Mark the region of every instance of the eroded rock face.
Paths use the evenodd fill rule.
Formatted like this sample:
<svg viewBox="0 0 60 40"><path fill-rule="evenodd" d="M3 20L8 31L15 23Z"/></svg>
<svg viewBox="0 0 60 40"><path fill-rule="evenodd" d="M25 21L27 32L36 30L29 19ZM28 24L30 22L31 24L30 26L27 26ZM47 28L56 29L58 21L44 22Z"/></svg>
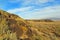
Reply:
<svg viewBox="0 0 60 40"><path fill-rule="evenodd" d="M30 38L32 35L32 33L28 25L27 26L27 22L18 16L13 14L11 14L7 12L0 10L0 18L2 22L4 20L5 21L7 26L8 26L8 30L12 31L9 33L16 33L17 38L20 40L30 40L29 36ZM0 27L1 27L1 26L0 25ZM29 33L30 33L30 34L29 35Z"/></svg>

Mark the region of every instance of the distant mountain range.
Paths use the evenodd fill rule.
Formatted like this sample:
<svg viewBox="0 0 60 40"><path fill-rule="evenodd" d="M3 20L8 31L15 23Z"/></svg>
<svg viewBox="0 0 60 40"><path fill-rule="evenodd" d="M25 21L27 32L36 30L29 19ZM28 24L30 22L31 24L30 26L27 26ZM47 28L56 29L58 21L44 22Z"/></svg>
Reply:
<svg viewBox="0 0 60 40"><path fill-rule="evenodd" d="M48 18L36 19L24 19L27 20L60 20L60 18L59 18L51 17L53 18Z"/></svg>
<svg viewBox="0 0 60 40"><path fill-rule="evenodd" d="M50 18L48 19L56 20L60 20L60 18Z"/></svg>

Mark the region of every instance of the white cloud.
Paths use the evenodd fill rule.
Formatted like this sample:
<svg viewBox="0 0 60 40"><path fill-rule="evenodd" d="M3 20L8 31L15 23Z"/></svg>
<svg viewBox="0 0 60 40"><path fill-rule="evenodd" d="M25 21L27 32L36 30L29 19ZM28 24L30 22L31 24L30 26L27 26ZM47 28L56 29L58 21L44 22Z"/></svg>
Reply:
<svg viewBox="0 0 60 40"><path fill-rule="evenodd" d="M40 10L41 9L35 9L35 14L37 12L42 13L46 13L55 12L60 11L60 6L56 6L58 5L54 6L51 6L45 7Z"/></svg>
<svg viewBox="0 0 60 40"><path fill-rule="evenodd" d="M56 0L26 0L21 4L23 5L27 5L31 4L38 5L49 2L54 2Z"/></svg>
<svg viewBox="0 0 60 40"><path fill-rule="evenodd" d="M57 17L57 18L60 18L60 6L59 5L56 5L56 6L48 6L48 7L45 7L41 9L34 9L35 10L29 11L30 9L32 9L32 7L25 7L25 8L16 8L16 9L8 10L8 12L12 12L12 13L15 13L18 12L17 16L18 15L26 19L42 19L42 18L52 18L52 17ZM21 12L23 13L21 14ZM22 15L23 14L23 15Z"/></svg>
<svg viewBox="0 0 60 40"><path fill-rule="evenodd" d="M7 12L13 13L22 12L26 12L33 8L33 6L29 6L29 7L17 8L8 10Z"/></svg>
<svg viewBox="0 0 60 40"><path fill-rule="evenodd" d="M29 12L29 14L27 14L26 16L28 15L28 17L26 17L27 18L30 17L31 19L52 18L52 17L55 17L55 18L60 18L60 6L49 6L49 7L46 7L42 9L35 9L34 11L31 12ZM33 16L31 17L32 14ZM29 15L30 15L30 16Z"/></svg>
<svg viewBox="0 0 60 40"><path fill-rule="evenodd" d="M22 5L34 4L39 4L49 2L54 2L56 0L10 0L11 3L15 3L19 2L23 4Z"/></svg>
<svg viewBox="0 0 60 40"><path fill-rule="evenodd" d="M39 0L40 3L52 2L56 0Z"/></svg>

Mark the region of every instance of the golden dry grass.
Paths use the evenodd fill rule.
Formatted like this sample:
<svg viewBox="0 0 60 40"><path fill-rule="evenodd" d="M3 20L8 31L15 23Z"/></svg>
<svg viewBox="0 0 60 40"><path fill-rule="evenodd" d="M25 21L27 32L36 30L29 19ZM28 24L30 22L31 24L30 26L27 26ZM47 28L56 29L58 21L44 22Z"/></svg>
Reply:
<svg viewBox="0 0 60 40"><path fill-rule="evenodd" d="M27 21L32 25L34 26L30 28L32 29L32 30L36 37L35 36L36 39L41 40L60 40L60 21L48 22L41 22L37 21L39 22L31 21ZM39 38L37 38L37 37L38 37Z"/></svg>

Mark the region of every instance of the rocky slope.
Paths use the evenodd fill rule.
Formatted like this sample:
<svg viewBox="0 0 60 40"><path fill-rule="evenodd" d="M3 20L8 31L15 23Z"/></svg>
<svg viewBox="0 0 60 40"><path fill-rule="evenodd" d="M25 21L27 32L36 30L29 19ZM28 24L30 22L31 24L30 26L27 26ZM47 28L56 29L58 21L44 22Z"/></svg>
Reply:
<svg viewBox="0 0 60 40"><path fill-rule="evenodd" d="M17 39L15 40L21 40L19 39L23 40L22 39L26 40L24 39L31 40L32 33L30 29L30 26L27 25L28 22L27 22L18 16L13 14L11 14L5 11L1 10L0 11L0 36L3 37L5 37L3 39L7 40L5 39L9 40L8 39L10 40L9 37L10 39L10 36L7 38L4 36L6 34L6 36L10 34L11 36L15 34L15 35ZM12 36L11 40L12 40L14 40ZM6 33L8 33L9 31L9 34ZM1 40L2 40L2 39L1 38ZM2 36L2 35L3 35L3 36Z"/></svg>

